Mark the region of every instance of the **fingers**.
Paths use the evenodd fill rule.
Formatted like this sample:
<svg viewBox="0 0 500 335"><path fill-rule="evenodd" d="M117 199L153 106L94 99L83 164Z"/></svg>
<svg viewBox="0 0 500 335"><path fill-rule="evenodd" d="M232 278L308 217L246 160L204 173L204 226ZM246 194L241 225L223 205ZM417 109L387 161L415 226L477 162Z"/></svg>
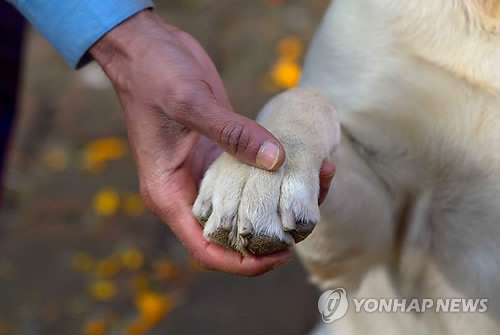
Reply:
<svg viewBox="0 0 500 335"><path fill-rule="evenodd" d="M257 123L233 112L228 110L216 103L202 103L192 107L189 113L182 113L175 118L180 122L211 139L216 143L226 152L232 155L241 161L253 166L272 171L281 167L285 159L285 150L278 140L268 131L263 127Z"/></svg>
<svg viewBox="0 0 500 335"><path fill-rule="evenodd" d="M226 152L246 163L267 170L275 170L282 166L285 158L285 149L272 134L259 124L233 112L230 102L221 79L214 65L206 53L196 40L186 33L181 32L176 35L184 44L205 71L199 80L192 80L188 87L197 92L183 92L184 96L189 98L191 110L187 113L180 114L178 121L188 126L211 139L216 143Z"/></svg>
<svg viewBox="0 0 500 335"><path fill-rule="evenodd" d="M194 259L204 268L210 270L221 271L244 276L257 276L269 271L291 260L291 253L288 249L266 256L255 256L251 255L245 256L241 254L221 247L204 239L202 235L202 229L198 222L192 217L190 207L186 207L181 211L175 220L179 223L175 232L178 237L192 254Z"/></svg>
<svg viewBox="0 0 500 335"><path fill-rule="evenodd" d="M247 276L254 276L259 275L274 269L279 266L285 264L292 259L290 250L283 250L273 254L265 256L245 256L230 250L224 248L205 240L202 236L202 229L198 222L188 215L182 216L184 221L183 227L183 231L178 235L181 240L184 240L182 236L186 234L186 245L192 252L194 257L203 268ZM335 166L331 162L324 160L319 175L320 184L319 205L324 201L328 193L329 188L334 177L336 170Z"/></svg>
<svg viewBox="0 0 500 335"><path fill-rule="evenodd" d="M234 251L229 250L205 240L200 232L197 236L201 237L201 241L190 240L198 244L191 250L195 259L203 268L246 276L257 276L272 270L290 261L292 256L290 250L286 249L266 256L243 255Z"/></svg>
<svg viewBox="0 0 500 335"><path fill-rule="evenodd" d="M180 169L178 172L170 176L166 182L160 180L158 186L142 193L146 203L161 220L166 222L178 238L190 252L198 263L204 268L211 270L221 271L246 276L256 276L262 274L290 261L292 256L290 250L284 250L267 256L255 256L251 255L245 256L233 251L225 249L204 239L201 226L192 215L192 205L196 196L196 188L192 179L187 178L188 172Z"/></svg>
<svg viewBox="0 0 500 335"><path fill-rule="evenodd" d="M322 166L320 169L319 177L320 191L319 195L318 202L321 206L321 203L325 200L329 190L330 186L335 174L336 170L335 165L334 165L330 162L326 160L324 160Z"/></svg>
<svg viewBox="0 0 500 335"><path fill-rule="evenodd" d="M211 59L195 39L185 32L177 31L175 37L192 58L192 63L188 71L177 77L183 78L184 82L172 83L172 91L175 92L169 99L167 111L175 120L209 138L219 145L224 151L232 155L241 161L260 168L273 171L281 167L285 159L285 151L283 147L275 137L263 127L255 122L233 112L230 102L221 79Z"/></svg>

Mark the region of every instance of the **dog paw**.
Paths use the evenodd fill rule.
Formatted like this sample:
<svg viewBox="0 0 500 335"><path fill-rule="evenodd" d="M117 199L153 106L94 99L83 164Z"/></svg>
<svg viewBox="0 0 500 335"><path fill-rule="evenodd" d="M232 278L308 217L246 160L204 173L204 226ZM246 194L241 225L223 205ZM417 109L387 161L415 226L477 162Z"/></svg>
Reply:
<svg viewBox="0 0 500 335"><path fill-rule="evenodd" d="M249 253L257 255L269 254L300 242L309 235L320 218L318 203L320 161L313 163L309 162L302 167L285 162L284 166L274 172L265 171L242 163L224 153L210 168L203 179L198 197L193 207L193 213L204 228L204 237L208 240L227 248L243 253Z"/></svg>

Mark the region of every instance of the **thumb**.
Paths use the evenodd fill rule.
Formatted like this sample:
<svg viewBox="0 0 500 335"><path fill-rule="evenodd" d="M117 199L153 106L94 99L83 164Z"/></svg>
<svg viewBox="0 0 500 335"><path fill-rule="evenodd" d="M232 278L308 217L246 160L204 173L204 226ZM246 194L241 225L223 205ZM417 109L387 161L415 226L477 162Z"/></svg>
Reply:
<svg viewBox="0 0 500 335"><path fill-rule="evenodd" d="M225 151L240 160L248 164L267 170L273 171L281 167L285 159L285 150L279 141L267 130L256 122L234 113L228 112L223 114L221 119L211 125L208 124L200 131L217 143Z"/></svg>
<svg viewBox="0 0 500 335"><path fill-rule="evenodd" d="M203 108L194 108L188 113L182 114L189 114L189 119L179 120L185 125L214 141L226 152L241 161L250 165L267 170L274 171L283 165L285 158L285 150L279 141L265 128L254 121L233 112L215 102Z"/></svg>

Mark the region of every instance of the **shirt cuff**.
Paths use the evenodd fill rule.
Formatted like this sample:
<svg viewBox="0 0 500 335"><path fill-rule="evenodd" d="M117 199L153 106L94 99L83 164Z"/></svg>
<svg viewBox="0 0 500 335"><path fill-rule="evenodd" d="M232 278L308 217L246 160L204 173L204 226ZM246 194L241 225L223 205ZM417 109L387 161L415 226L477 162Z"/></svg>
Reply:
<svg viewBox="0 0 500 335"><path fill-rule="evenodd" d="M154 6L152 0L67 0L61 1L39 0L9 0L49 42L68 63L74 68L81 66L86 62L85 55L89 48L106 33L114 27L139 11Z"/></svg>

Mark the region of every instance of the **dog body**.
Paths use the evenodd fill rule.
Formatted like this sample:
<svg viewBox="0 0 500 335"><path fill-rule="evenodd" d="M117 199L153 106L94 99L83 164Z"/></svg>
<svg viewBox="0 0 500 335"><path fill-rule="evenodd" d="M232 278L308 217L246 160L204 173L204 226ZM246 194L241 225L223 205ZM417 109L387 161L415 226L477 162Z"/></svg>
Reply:
<svg viewBox="0 0 500 335"><path fill-rule="evenodd" d="M299 88L278 95L263 110L258 120L284 144L288 159L279 171L272 173L247 166L226 155L215 162L204 179L193 213L205 223L205 237L217 243L244 252L265 253L302 239L319 220L317 176L322 160L327 158L337 166L337 172L328 197L321 208L321 219L310 236L295 247L315 282L322 288L347 288L348 294L362 298L488 298L488 311L484 313L353 313L334 323L339 334L380 333L498 333L500 316L500 121L500 0L334 0L331 5L310 47Z"/></svg>

